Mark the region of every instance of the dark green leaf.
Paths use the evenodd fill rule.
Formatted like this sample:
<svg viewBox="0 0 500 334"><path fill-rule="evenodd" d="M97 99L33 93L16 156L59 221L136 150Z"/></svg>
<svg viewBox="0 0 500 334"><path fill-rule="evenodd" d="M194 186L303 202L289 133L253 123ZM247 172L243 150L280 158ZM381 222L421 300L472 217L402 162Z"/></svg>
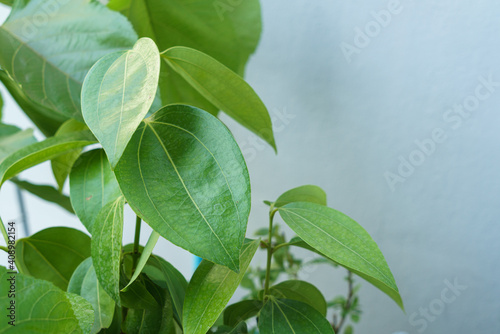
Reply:
<svg viewBox="0 0 500 334"><path fill-rule="evenodd" d="M21 130L14 126L4 124L0 123L0 162L4 159L9 155L21 148L31 144L36 143L36 139L33 136L33 129Z"/></svg>
<svg viewBox="0 0 500 334"><path fill-rule="evenodd" d="M280 283L270 288L269 293L277 298L285 299L289 299L299 301L308 304L314 308L325 317L327 310L327 304L325 299L321 292L313 285L307 282L298 280L289 280Z"/></svg>
<svg viewBox="0 0 500 334"><path fill-rule="evenodd" d="M324 255L370 282L389 296L403 309L403 304L395 281L383 255L377 245L366 231L356 222L344 214L333 209L313 203L298 202L288 204L278 209L283 219L304 241Z"/></svg>
<svg viewBox="0 0 500 334"><path fill-rule="evenodd" d="M70 200L70 198L60 193L58 190L51 186L45 185L40 185L34 184L14 178L10 180L20 188L27 191L32 194L44 200L58 205L66 210L71 213L74 213Z"/></svg>
<svg viewBox="0 0 500 334"><path fill-rule="evenodd" d="M52 137L43 141L26 146L14 152L1 161L0 166L0 186L7 180L15 176L22 171L62 154L94 143L95 141L90 131L84 131Z"/></svg>
<svg viewBox="0 0 500 334"><path fill-rule="evenodd" d="M213 116L197 108L180 105L173 105L165 107L146 120L141 125L134 135L115 171L120 187L128 202L137 214L164 238L196 255L238 271L239 252L243 243L250 206L250 186L248 172L242 155L236 143L227 128Z"/></svg>
<svg viewBox="0 0 500 334"><path fill-rule="evenodd" d="M69 281L74 271L83 260L90 256L90 238L85 234L80 231L74 229L63 227L53 227L41 231L27 238L19 239L16 245L16 260L21 273L42 279L50 281L60 288L66 290Z"/></svg>
<svg viewBox="0 0 500 334"><path fill-rule="evenodd" d="M82 154L79 159L75 162L70 174L70 194L71 202L76 213L80 220L90 233L92 233L93 225L96 218L101 209L107 204L115 200L122 195L114 174L111 169L104 150L100 149L96 149Z"/></svg>
<svg viewBox="0 0 500 334"><path fill-rule="evenodd" d="M9 319L4 316L0 324L0 333L18 334L37 333L61 333L86 334L90 332L94 316L92 306L83 298L74 294L64 292L50 282L38 279L21 274L15 274L16 278L15 283L16 287L15 308L16 306L15 323L15 327L8 324ZM7 279L14 275L7 271L5 267L0 267L0 305L3 310L6 310L12 299L8 297L9 295L10 283ZM4 311L4 315L8 312Z"/></svg>
<svg viewBox="0 0 500 334"><path fill-rule="evenodd" d="M142 38L135 45L132 50L118 52L105 56L92 67L85 79L82 90L82 113L87 124L101 144L106 152L112 168L117 164L130 139L139 125L146 115L153 102L157 89L160 67L160 58L157 46L150 38Z"/></svg>
<svg viewBox="0 0 500 334"><path fill-rule="evenodd" d="M326 193L319 187L312 185L305 185L290 190L284 193L278 198L274 204L275 207L281 207L289 203L296 202L307 202L314 203L326 206L327 202Z"/></svg>
<svg viewBox="0 0 500 334"><path fill-rule="evenodd" d="M293 300L271 298L264 306L260 313L259 317L258 326L260 334L287 334L291 333L324 334L334 334L331 324L326 320L324 316L315 309L307 304Z"/></svg>
<svg viewBox="0 0 500 334"><path fill-rule="evenodd" d="M146 281L150 279L144 275L139 275L139 277L128 287L126 291L120 291L120 297L121 305L126 308L139 309L153 309L158 308L158 302L148 290L146 287ZM124 255L120 272L120 287L122 288L126 286L130 280L132 263L132 256L130 253Z"/></svg>
<svg viewBox="0 0 500 334"><path fill-rule="evenodd" d="M62 192L63 187L66 180L69 174L74 163L78 158L82 150L79 148L72 151L52 159L51 163L52 171L56 180L60 192ZM59 135L87 130L89 129L85 124L80 122L73 119L70 119L61 125L55 135Z"/></svg>
<svg viewBox="0 0 500 334"><path fill-rule="evenodd" d="M91 247L92 260L98 280L103 288L116 303L120 306L120 265L122 241L123 229L123 215L125 199L121 196L114 201L109 203L102 208L97 217L93 226L93 235Z"/></svg>
<svg viewBox="0 0 500 334"><path fill-rule="evenodd" d="M215 322L234 293L242 280L245 273L259 245L260 239L244 245L241 255L241 269L239 275L225 267L203 260L195 272L188 286L184 306L183 328L186 334L205 334Z"/></svg>
<svg viewBox="0 0 500 334"><path fill-rule="evenodd" d="M108 53L133 46L137 37L130 24L124 17L110 10L96 1L72 1L56 2L47 4L45 0L17 1L8 18L0 29L0 65L22 88L24 92L29 98L63 116L81 119L80 102L80 94L82 83L86 73L97 60ZM47 21L41 21L40 16L47 15Z"/></svg>
<svg viewBox="0 0 500 334"><path fill-rule="evenodd" d="M209 101L223 111L267 142L276 150L276 146L273 133L271 119L266 107L255 92L241 77L213 58L197 50L185 47L173 47L166 50L162 55L163 59L192 86Z"/></svg>
<svg viewBox="0 0 500 334"><path fill-rule="evenodd" d="M233 304L227 307L224 312L224 324L232 327L236 327L239 323L257 315L263 306L263 302L259 300L246 300Z"/></svg>
<svg viewBox="0 0 500 334"><path fill-rule="evenodd" d="M94 310L94 320L92 329L90 333L98 333L103 328L108 328L112 323L115 312L115 303L111 297L104 291L98 282L91 258L88 258L82 262L74 272L70 280L67 291L81 296L91 304Z"/></svg>
<svg viewBox="0 0 500 334"><path fill-rule="evenodd" d="M140 257L134 272L130 281L125 288L121 290L125 291L129 285L133 283L137 278L146 264L160 236L157 232L153 231L150 236L146 245L141 253Z"/></svg>

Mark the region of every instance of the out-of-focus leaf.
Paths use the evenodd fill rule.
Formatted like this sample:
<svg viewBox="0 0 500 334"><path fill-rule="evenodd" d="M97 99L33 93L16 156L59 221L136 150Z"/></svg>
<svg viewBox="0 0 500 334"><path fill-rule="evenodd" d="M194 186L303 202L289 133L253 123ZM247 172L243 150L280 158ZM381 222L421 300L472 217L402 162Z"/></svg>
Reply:
<svg viewBox="0 0 500 334"><path fill-rule="evenodd" d="M36 143L36 139L33 136L33 130L29 129L25 130L21 130L17 127L0 123L0 162L4 159L9 155L21 148L31 144Z"/></svg>
<svg viewBox="0 0 500 334"><path fill-rule="evenodd" d="M224 311L224 324L233 327L237 326L239 323L257 315L263 306L263 302L260 300L246 300L233 304L227 307Z"/></svg>
<svg viewBox="0 0 500 334"><path fill-rule="evenodd" d="M10 180L20 188L27 191L32 194L44 200L58 205L69 212L74 213L69 197L60 193L58 190L51 186L47 185L43 185L33 184L29 182L20 180L14 178Z"/></svg>

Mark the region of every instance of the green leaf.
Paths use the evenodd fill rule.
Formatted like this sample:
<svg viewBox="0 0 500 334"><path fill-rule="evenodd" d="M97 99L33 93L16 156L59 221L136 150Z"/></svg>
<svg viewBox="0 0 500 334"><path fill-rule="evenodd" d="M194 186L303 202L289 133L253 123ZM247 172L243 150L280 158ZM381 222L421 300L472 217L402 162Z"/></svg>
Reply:
<svg viewBox="0 0 500 334"><path fill-rule="evenodd" d="M87 124L101 144L106 152L112 168L114 169L134 132L146 115L153 102L157 89L160 66L160 58L158 48L150 38L141 38L135 45L132 50L119 52L108 55L97 62L91 69L85 79L82 90L82 113Z"/></svg>
<svg viewBox="0 0 500 334"><path fill-rule="evenodd" d="M333 209L313 203L298 202L288 204L278 209L282 218L304 241L324 255L370 282L389 296L403 309L403 304L394 278L382 254L377 245L366 231L356 222L344 214Z"/></svg>
<svg viewBox="0 0 500 334"><path fill-rule="evenodd" d="M62 192L64 184L70 172L73 165L80 155L82 150L79 148L72 151L52 159L51 163L52 171L56 180L58 187L60 192ZM85 124L80 122L73 119L70 119L61 125L56 134L57 135L88 130L88 128Z"/></svg>
<svg viewBox="0 0 500 334"><path fill-rule="evenodd" d="M213 116L197 108L180 105L171 105L163 108L142 123L130 142L115 171L116 176L121 189L132 209L159 234L173 243L203 258L228 267L233 270L238 270L239 254L244 238L250 207L250 186L248 173L242 154L228 129Z"/></svg>
<svg viewBox="0 0 500 334"><path fill-rule="evenodd" d="M15 301L15 327L7 323L12 319L4 318L0 325L0 333L18 334L35 333L60 333L85 334L89 333L92 326L93 316L92 306L84 299L76 295L64 292L50 282L38 279L21 274L15 274L8 272L6 268L0 266L0 306L2 310L6 310L12 300L9 296L10 283L8 279L15 275L16 294Z"/></svg>
<svg viewBox="0 0 500 334"><path fill-rule="evenodd" d="M90 233L93 233L93 228L94 222L101 209L109 203L114 201L122 195L114 174L111 169L104 150L98 149L83 153L74 164L70 174L70 198L74 209L78 217Z"/></svg>
<svg viewBox="0 0 500 334"><path fill-rule="evenodd" d="M90 131L83 131L52 137L43 141L26 146L14 152L1 161L0 166L0 186L7 180L15 176L19 173L27 169L43 162L51 159L59 155L94 143L95 141Z"/></svg>
<svg viewBox="0 0 500 334"><path fill-rule="evenodd" d="M245 300L240 302L233 304L227 307L224 312L224 324L231 327L235 327L241 322L253 317L257 315L263 306L263 302L259 300Z"/></svg>
<svg viewBox="0 0 500 334"><path fill-rule="evenodd" d="M85 234L80 231L74 229L63 227L53 227L41 231L27 238L19 239L16 244L16 261L21 273L49 281L65 291L69 281L74 271L84 259L90 256L90 238Z"/></svg>
<svg viewBox="0 0 500 334"><path fill-rule="evenodd" d="M241 255L241 269L239 275L225 267L203 260L195 272L188 286L184 306L183 328L186 334L205 334L215 322L234 293L242 280L249 265L260 243L260 239L244 244Z"/></svg>
<svg viewBox="0 0 500 334"><path fill-rule="evenodd" d="M327 303L324 297L320 291L313 285L307 282L298 280L289 280L280 283L270 288L269 293L277 298L294 300L302 302L311 306L314 308L326 318L327 307Z"/></svg>
<svg viewBox="0 0 500 334"><path fill-rule="evenodd" d="M12 6L14 1L12 0L0 0L0 3L2 3L8 6Z"/></svg>
<svg viewBox="0 0 500 334"><path fill-rule="evenodd" d="M0 93L0 122L1 120L3 115L2 111L3 112L4 101L3 100L1 92Z"/></svg>
<svg viewBox="0 0 500 334"><path fill-rule="evenodd" d="M199 51L185 47L173 47L162 53L162 58L192 86L209 101L247 128L256 134L271 145L276 151L276 146L273 133L271 119L266 107L255 92L241 77L213 58Z"/></svg>
<svg viewBox="0 0 500 334"><path fill-rule="evenodd" d="M80 91L86 73L97 60L108 53L131 47L137 38L129 22L122 16L110 10L96 1L68 1L46 4L45 0L17 1L8 18L0 29L0 65L16 82L30 99L62 116L81 119L80 102ZM40 15L46 15L47 21L41 22Z"/></svg>
<svg viewBox="0 0 500 334"><path fill-rule="evenodd" d="M93 326L91 332L92 334L97 333L103 328L108 328L112 323L115 311L115 303L111 297L104 291L98 282L91 258L88 258L82 262L74 272L70 280L67 291L81 296L91 304L94 310Z"/></svg>
<svg viewBox="0 0 500 334"><path fill-rule="evenodd" d="M61 125L68 119L68 116L59 114L31 100L25 95L20 86L13 81L5 71L0 69L0 80L8 90L19 106L23 111L40 130L47 137L53 136Z"/></svg>
<svg viewBox="0 0 500 334"><path fill-rule="evenodd" d="M139 36L152 38L161 50L180 45L196 49L213 57L238 74L243 75L245 65L249 57L255 50L259 40L262 28L260 11L260 4L258 0L246 0L235 6L230 6L230 10L221 7L218 3L206 2L191 2L175 0L171 1L151 0L137 0L133 1L111 0L108 5L112 9L120 11L130 20ZM164 63L161 68L160 83L161 96L164 104L181 103L191 105L207 111L215 115L219 110L209 102L186 82L181 76Z"/></svg>
<svg viewBox="0 0 500 334"><path fill-rule="evenodd" d="M144 269L144 273L154 282L163 288L168 289L168 290L173 302L174 310L177 313L178 319L182 319L182 312L185 295L188 284L183 275L172 265L161 257L155 255L151 255Z"/></svg>
<svg viewBox="0 0 500 334"><path fill-rule="evenodd" d="M103 288L119 306L120 304L120 265L123 230L123 214L125 201L122 196L109 203L102 208L95 221L93 229L93 236L91 246L92 259L98 280Z"/></svg>
<svg viewBox="0 0 500 334"><path fill-rule="evenodd" d="M36 143L36 140L33 136L33 129L23 130L23 131L18 128L17 127L0 123L0 162L8 156L19 149L31 144Z"/></svg>
<svg viewBox="0 0 500 334"><path fill-rule="evenodd" d="M126 290L137 278L148 261L151 254L160 236L157 232L153 231L150 236L146 245L141 253L140 257L132 277L130 281L125 288L122 289L122 291L126 291Z"/></svg>
<svg viewBox="0 0 500 334"><path fill-rule="evenodd" d="M259 317L258 326L260 334L287 334L292 333L323 334L334 333L331 324L326 320L324 316L312 307L304 303L295 300L279 299L272 297L264 306L260 313Z"/></svg>
<svg viewBox="0 0 500 334"><path fill-rule="evenodd" d="M290 190L284 193L278 198L274 204L275 207L281 207L289 203L296 202L307 202L319 204L325 206L327 205L327 198L326 194L320 187L312 185L305 185Z"/></svg>
<svg viewBox="0 0 500 334"><path fill-rule="evenodd" d="M51 186L47 185L43 185L33 184L29 182L24 181L14 178L10 180L20 188L27 191L32 194L44 200L58 205L69 212L74 213L73 209L71 205L70 198L60 193L58 190Z"/></svg>

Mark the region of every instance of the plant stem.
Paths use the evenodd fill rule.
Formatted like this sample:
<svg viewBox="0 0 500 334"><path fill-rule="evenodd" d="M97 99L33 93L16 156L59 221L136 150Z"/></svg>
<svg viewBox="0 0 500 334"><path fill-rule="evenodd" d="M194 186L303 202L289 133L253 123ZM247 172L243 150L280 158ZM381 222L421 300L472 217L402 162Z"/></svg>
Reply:
<svg viewBox="0 0 500 334"><path fill-rule="evenodd" d="M268 239L267 244L268 242L267 253L267 260L266 273L264 289L264 297L268 296L270 281L270 275L272 259L273 249L272 243L273 225L273 220L274 216L277 211L278 210L274 209L271 205L271 209L269 217L269 226Z"/></svg>
<svg viewBox="0 0 500 334"><path fill-rule="evenodd" d="M139 250L140 233L141 229L141 219L138 215L136 218L136 223L134 240L133 251L133 268L131 269L135 270L136 267Z"/></svg>
<svg viewBox="0 0 500 334"><path fill-rule="evenodd" d="M340 331L345 322L350 311L351 306L354 295L353 279L351 271L348 271L348 278L347 276L348 284L348 294L345 306L344 306L341 318L339 324L334 329L335 333L340 333Z"/></svg>

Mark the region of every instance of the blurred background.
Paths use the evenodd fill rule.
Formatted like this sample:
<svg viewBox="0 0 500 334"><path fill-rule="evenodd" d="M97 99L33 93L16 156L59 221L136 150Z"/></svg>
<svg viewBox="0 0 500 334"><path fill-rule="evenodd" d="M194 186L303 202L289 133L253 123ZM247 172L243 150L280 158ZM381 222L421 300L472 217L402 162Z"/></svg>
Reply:
<svg viewBox="0 0 500 334"><path fill-rule="evenodd" d="M267 105L272 115L279 153L275 155L272 149L226 116L221 117L232 130L246 157L252 181L252 207L248 235L267 224L267 207L261 201L275 199L286 190L304 184L320 185L327 193L329 205L351 216L371 234L384 254L399 286L406 308L406 315L385 295L361 279L360 301L363 311L360 323L354 326L355 333L398 334L428 333L485 334L500 333L500 175L500 37L500 3L489 0L462 2L447 0L336 1L332 0L300 1L271 0L262 2L264 30L259 48L249 62L246 78ZM24 193L32 233L51 226L68 226L84 230L78 220L58 207ZM328 299L347 290L343 270L318 265L299 276L316 284ZM161 239L155 250L190 277L195 266L191 255ZM0 210L4 221L20 219L20 211L14 186L8 182L0 192ZM26 128L33 126L0 85L5 101L4 122ZM35 182L56 185L46 163L22 173L21 178ZM133 242L135 215L129 209L125 220L124 243ZM0 23L7 17L9 9L0 4ZM143 223L142 244L147 241L150 229ZM252 264L264 266L264 256L258 256ZM18 227L20 238L25 232Z"/></svg>

